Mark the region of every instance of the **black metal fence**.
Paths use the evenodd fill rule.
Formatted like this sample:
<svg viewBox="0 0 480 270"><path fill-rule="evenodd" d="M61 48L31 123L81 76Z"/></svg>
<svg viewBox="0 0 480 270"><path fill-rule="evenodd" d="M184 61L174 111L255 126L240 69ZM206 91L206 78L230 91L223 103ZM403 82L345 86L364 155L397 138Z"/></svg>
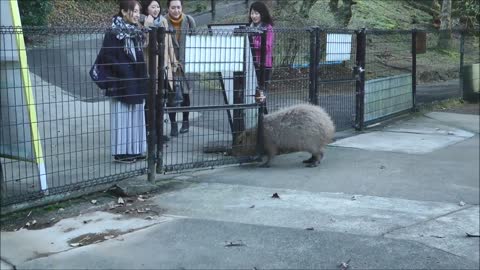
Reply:
<svg viewBox="0 0 480 270"><path fill-rule="evenodd" d="M237 157L235 139L243 130L256 127L263 116L262 112L271 113L290 105L308 102L322 106L332 117L338 130L354 128L361 129L366 125L412 109L420 93L429 93L436 98L436 92L429 89L446 82L431 82L423 76L430 71L428 63L445 54L444 66L452 67L456 84L451 84L457 96L461 94L459 78L462 65L478 63L478 37L454 32L452 46L447 49L438 49L432 41L438 39L438 33L420 34L416 31L379 31L308 28L302 29L274 29L274 43L271 76L267 76L269 67L264 56L255 62L252 39L259 36L262 41L260 50L265 53L266 33L244 28L211 25L210 29L202 29L186 33L168 33L163 30L151 31L148 52L149 75L132 79L147 82L145 109L138 109L137 116L143 113L146 121L134 123L133 127L146 129L146 136L137 138L135 142L147 146L143 154L147 154L147 160L135 159L131 162L114 162L112 155L113 134L122 128L112 124L118 116L110 98L93 83L88 73L101 47L106 29L32 28L17 29L2 27L0 33L1 87L0 148L2 207L57 194L65 194L139 175L148 175L151 181L157 173L176 172L191 169L247 162L255 159L255 153ZM165 40L176 34L186 34L187 39L180 49L185 51L185 59L180 59L185 76L177 74L175 80L187 87L189 106L178 106L172 102L164 75L166 71L163 65ZM189 131L172 136L173 113L177 114L175 120L179 131L188 117ZM267 97L265 107L255 101L260 89ZM26 47L19 46L21 37L28 41ZM450 78L432 77L433 80Z"/></svg>

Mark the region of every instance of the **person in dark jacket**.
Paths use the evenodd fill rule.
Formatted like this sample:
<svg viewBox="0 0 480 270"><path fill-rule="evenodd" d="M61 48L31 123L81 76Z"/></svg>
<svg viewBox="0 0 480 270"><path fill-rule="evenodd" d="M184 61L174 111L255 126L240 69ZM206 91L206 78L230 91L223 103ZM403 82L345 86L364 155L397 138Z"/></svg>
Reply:
<svg viewBox="0 0 480 270"><path fill-rule="evenodd" d="M106 95L111 97L110 113L111 117L111 136L112 154L115 161L131 163L145 158L146 148L145 102L146 94L146 67L144 59L143 50L146 35L138 25L141 7L138 1L132 0L119 0L119 13L112 18L112 29L105 34L102 49L102 62L109 66L110 72L113 77Z"/></svg>

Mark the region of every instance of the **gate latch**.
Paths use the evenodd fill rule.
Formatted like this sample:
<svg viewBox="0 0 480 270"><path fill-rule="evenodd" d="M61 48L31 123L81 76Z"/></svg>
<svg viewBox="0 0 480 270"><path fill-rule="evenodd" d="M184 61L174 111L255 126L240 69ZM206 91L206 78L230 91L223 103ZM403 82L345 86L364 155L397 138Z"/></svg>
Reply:
<svg viewBox="0 0 480 270"><path fill-rule="evenodd" d="M361 66L354 66L352 69L354 73L355 74L359 74L365 71Z"/></svg>

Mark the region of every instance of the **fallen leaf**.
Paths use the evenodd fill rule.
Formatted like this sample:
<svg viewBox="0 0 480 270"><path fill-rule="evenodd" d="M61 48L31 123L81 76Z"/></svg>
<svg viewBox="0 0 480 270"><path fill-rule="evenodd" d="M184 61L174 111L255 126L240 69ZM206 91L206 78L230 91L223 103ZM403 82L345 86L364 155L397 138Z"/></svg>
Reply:
<svg viewBox="0 0 480 270"><path fill-rule="evenodd" d="M382 166L381 164L380 169L385 169L386 168L383 164Z"/></svg>
<svg viewBox="0 0 480 270"><path fill-rule="evenodd" d="M434 235L430 235L431 237L438 238L445 238L445 236Z"/></svg>
<svg viewBox="0 0 480 270"><path fill-rule="evenodd" d="M27 216L28 217L31 215L32 211L30 211Z"/></svg>
<svg viewBox="0 0 480 270"><path fill-rule="evenodd" d="M480 237L480 234L471 234L467 232L466 235L468 237Z"/></svg>
<svg viewBox="0 0 480 270"><path fill-rule="evenodd" d="M138 200L142 202L146 200L141 197L138 197Z"/></svg>
<svg viewBox="0 0 480 270"><path fill-rule="evenodd" d="M31 224L32 225L34 225L38 222L35 220L33 220Z"/></svg>
<svg viewBox="0 0 480 270"><path fill-rule="evenodd" d="M279 193L275 193L270 197L276 199L280 199L279 195L277 194Z"/></svg>
<svg viewBox="0 0 480 270"><path fill-rule="evenodd" d="M119 197L117 203L122 205L126 203L125 202L122 197Z"/></svg>
<svg viewBox="0 0 480 270"><path fill-rule="evenodd" d="M466 203L462 201L460 201L459 204L459 206L465 206Z"/></svg>
<svg viewBox="0 0 480 270"><path fill-rule="evenodd" d="M82 245L81 243L70 243L70 246L73 247L78 247Z"/></svg>
<svg viewBox="0 0 480 270"><path fill-rule="evenodd" d="M25 227L30 227L31 226L30 222L27 222L25 225Z"/></svg>
<svg viewBox="0 0 480 270"><path fill-rule="evenodd" d="M104 238L106 240L112 239L115 238L115 235L105 235Z"/></svg>
<svg viewBox="0 0 480 270"><path fill-rule="evenodd" d="M153 217L152 216L148 216L144 219L149 220L153 220Z"/></svg>
<svg viewBox="0 0 480 270"><path fill-rule="evenodd" d="M356 200L356 196L354 194L351 198L351 200Z"/></svg>
<svg viewBox="0 0 480 270"><path fill-rule="evenodd" d="M142 209L137 209L137 213L146 213L146 211Z"/></svg>
<svg viewBox="0 0 480 270"><path fill-rule="evenodd" d="M59 212L63 212L64 210L64 208L59 208L58 210Z"/></svg>
<svg viewBox="0 0 480 270"><path fill-rule="evenodd" d="M93 204L96 204L97 202L97 200L91 200L92 205Z"/></svg>
<svg viewBox="0 0 480 270"><path fill-rule="evenodd" d="M227 247L232 247L247 246L241 241L243 240L239 240L236 242L226 242L228 243L224 246Z"/></svg>
<svg viewBox="0 0 480 270"><path fill-rule="evenodd" d="M454 135L455 133L451 131L450 131L446 134L450 135Z"/></svg>
<svg viewBox="0 0 480 270"><path fill-rule="evenodd" d="M255 208L255 205L253 205L248 208Z"/></svg>
<svg viewBox="0 0 480 270"><path fill-rule="evenodd" d="M309 227L304 230L314 230L314 228L313 227Z"/></svg>
<svg viewBox="0 0 480 270"><path fill-rule="evenodd" d="M346 262L339 263L341 264L339 266L341 270L345 270L348 269L349 265L349 263L351 259L350 259Z"/></svg>

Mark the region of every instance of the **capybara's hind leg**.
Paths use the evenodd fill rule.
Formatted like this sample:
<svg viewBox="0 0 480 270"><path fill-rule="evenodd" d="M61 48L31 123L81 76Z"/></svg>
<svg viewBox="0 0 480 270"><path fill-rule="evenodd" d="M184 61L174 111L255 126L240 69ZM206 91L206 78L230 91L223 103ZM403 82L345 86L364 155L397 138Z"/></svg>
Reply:
<svg viewBox="0 0 480 270"><path fill-rule="evenodd" d="M320 163L320 162L323 157L323 152L321 151L318 153L312 153L312 157L310 158L311 162L310 162L305 166L308 167L317 167Z"/></svg>
<svg viewBox="0 0 480 270"><path fill-rule="evenodd" d="M302 161L304 163L310 163L314 161L315 161L315 157L313 154L310 158Z"/></svg>
<svg viewBox="0 0 480 270"><path fill-rule="evenodd" d="M277 152L275 148L271 146L266 146L265 149L266 154L267 158L265 162L260 165L260 167L266 168L270 167L270 163L273 158L276 154Z"/></svg>
<svg viewBox="0 0 480 270"><path fill-rule="evenodd" d="M264 168L269 168L270 166L271 157L269 156L267 156L267 160L261 164L260 163L259 167Z"/></svg>

